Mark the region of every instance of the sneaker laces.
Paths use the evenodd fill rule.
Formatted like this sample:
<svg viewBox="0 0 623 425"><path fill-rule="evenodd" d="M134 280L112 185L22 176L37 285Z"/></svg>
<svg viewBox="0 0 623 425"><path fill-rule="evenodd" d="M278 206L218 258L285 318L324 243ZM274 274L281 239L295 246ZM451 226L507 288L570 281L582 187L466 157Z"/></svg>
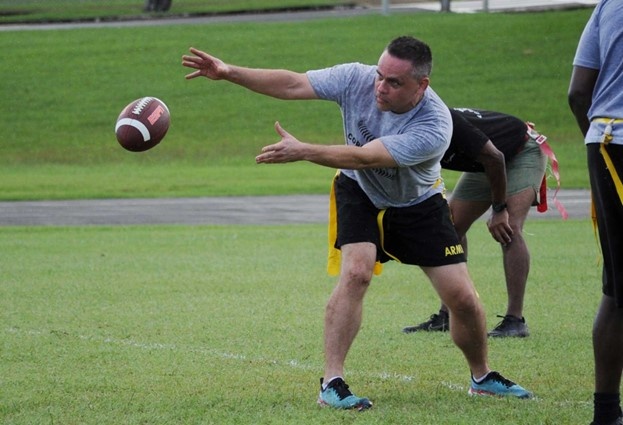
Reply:
<svg viewBox="0 0 623 425"><path fill-rule="evenodd" d="M515 322L524 323L524 322L523 318L519 318L515 316L511 315L497 315L495 316L502 319L496 326L496 328L503 326L505 324Z"/></svg>
<svg viewBox="0 0 623 425"><path fill-rule="evenodd" d="M516 385L514 382L506 378L505 378L497 372L496 371L492 371L479 383L483 383L490 380L496 381L502 384L508 388L512 387L512 386Z"/></svg>
<svg viewBox="0 0 623 425"><path fill-rule="evenodd" d="M426 324L431 325L437 322L445 322L449 319L448 313L445 313L441 311L439 313L435 313L430 316L429 321L425 322Z"/></svg>
<svg viewBox="0 0 623 425"><path fill-rule="evenodd" d="M332 388L337 394L340 399L346 398L352 395L347 384L346 384L344 380L340 378L336 378L328 384L326 389Z"/></svg>
<svg viewBox="0 0 623 425"><path fill-rule="evenodd" d="M434 313L429 317L429 321L425 323L427 323L430 324L436 322L438 318L441 319L442 319L441 315Z"/></svg>

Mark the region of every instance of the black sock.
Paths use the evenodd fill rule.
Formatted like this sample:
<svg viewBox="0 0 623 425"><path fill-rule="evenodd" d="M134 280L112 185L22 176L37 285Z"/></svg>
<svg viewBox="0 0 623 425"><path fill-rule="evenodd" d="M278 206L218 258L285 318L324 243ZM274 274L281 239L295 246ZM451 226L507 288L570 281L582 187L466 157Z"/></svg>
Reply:
<svg viewBox="0 0 623 425"><path fill-rule="evenodd" d="M608 424L614 422L621 414L620 401L620 397L619 393L610 394L606 393L594 393L594 424Z"/></svg>

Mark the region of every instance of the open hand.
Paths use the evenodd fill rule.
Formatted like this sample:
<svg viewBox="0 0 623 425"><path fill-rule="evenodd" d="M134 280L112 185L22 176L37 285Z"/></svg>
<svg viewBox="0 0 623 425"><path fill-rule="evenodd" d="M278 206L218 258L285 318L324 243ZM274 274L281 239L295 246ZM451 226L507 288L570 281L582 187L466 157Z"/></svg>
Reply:
<svg viewBox="0 0 623 425"><path fill-rule="evenodd" d="M269 145L262 148L261 154L256 157L256 163L284 163L297 161L305 159L304 156L306 144L299 141L280 126L279 122L275 122L275 131L280 135L281 141L275 144Z"/></svg>
<svg viewBox="0 0 623 425"><path fill-rule="evenodd" d="M190 51L193 55L182 55L182 65L189 68L196 69L196 71L186 75L185 79L191 79L202 76L206 77L213 80L218 80L223 79L227 72L228 66L221 60L191 46Z"/></svg>

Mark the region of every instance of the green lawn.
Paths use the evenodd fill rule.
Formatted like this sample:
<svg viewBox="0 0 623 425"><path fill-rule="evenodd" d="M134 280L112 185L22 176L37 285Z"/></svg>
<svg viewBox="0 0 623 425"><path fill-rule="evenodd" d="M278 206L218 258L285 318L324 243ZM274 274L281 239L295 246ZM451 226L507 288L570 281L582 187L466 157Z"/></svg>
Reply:
<svg viewBox="0 0 623 425"><path fill-rule="evenodd" d="M408 424L566 424L589 423L592 412L592 361L590 331L599 293L600 270L596 262L598 252L588 220L567 221L533 220L526 224L526 236L533 258L524 312L533 335L523 340L490 340L490 365L537 394L534 400L471 399L467 394L469 374L461 354L446 334L401 334L401 328L424 319L438 308L438 300L423 274L413 267L390 263L372 285L366 298L363 327L348 357L346 376L354 392L372 399L375 408L362 413L321 409L315 403L322 366L322 318L325 304L335 280L325 274L325 229L323 225L271 226L177 226L4 228L0 234L0 381L0 422L9 425L54 424L102 425L107 424ZM470 271L486 309L489 328L493 327L507 306L499 251L482 222L470 232Z"/></svg>
<svg viewBox="0 0 623 425"><path fill-rule="evenodd" d="M336 106L328 102L286 102L265 98L222 82L185 81L181 57L191 45L205 49L230 62L255 67L283 67L301 71L348 61L375 63L388 40L400 34L414 34L431 44L435 62L431 84L450 106L467 106L504 111L532 121L549 137L560 163L563 188L584 188L588 187L583 141L567 105L566 94L576 42L591 10L514 14L484 14L464 15L423 13L316 20L303 22L184 25L126 28L92 28L69 30L0 32L0 47L3 51L0 111L0 200L23 199L236 195L240 194L325 193L332 171L307 164L256 166L253 159L261 147L277 140L272 124L278 119L287 130L306 142L343 143L340 115ZM169 105L173 122L165 140L153 150L137 155L119 148L113 130L117 115L128 102L146 95L159 97ZM456 176L446 173L450 189Z"/></svg>
<svg viewBox="0 0 623 425"><path fill-rule="evenodd" d="M4 227L0 233L0 423L9 425L198 424L566 424L589 423L592 412L592 355L590 332L600 290L599 253L589 220L529 220L524 231L533 256L525 313L533 335L523 340L491 340L491 365L537 394L531 401L468 398L469 375L464 361L447 334L402 335L401 327L423 320L439 307L435 294L419 270L391 263L374 282L366 299L364 324L347 361L347 379L356 393L371 398L376 407L364 413L320 409L315 403L322 366L322 315L335 279L325 276L325 228L321 225L275 226L172 226ZM335 105L321 102L283 102L262 98L237 87L205 81L185 81L180 58L191 45L211 51L228 61L256 67L286 67L301 71L347 61L375 62L384 45L397 34L414 34L430 43L436 61L432 84L449 105L498 109L534 122L549 139L560 161L563 187L587 188L583 143L565 101L575 44L590 10L545 13L474 15L417 14L317 20L307 22L185 25L127 28L95 28L49 31L0 31L0 93L0 200L40 199L326 193L333 171L308 164L257 167L252 159L262 146L275 141L274 120L303 140L324 143L342 143L340 116ZM118 112L129 102L144 95L158 96L168 104L172 114L171 131L158 147L141 155L124 152L112 133ZM499 250L481 222L470 233L470 270L486 309L489 329L507 305ZM0 12L19 9L32 17L84 16L78 9L116 10L126 16L139 13L143 1L76 1L0 1ZM192 2L194 8L239 7L243 0L222 2ZM174 12L192 4L174 0Z"/></svg>

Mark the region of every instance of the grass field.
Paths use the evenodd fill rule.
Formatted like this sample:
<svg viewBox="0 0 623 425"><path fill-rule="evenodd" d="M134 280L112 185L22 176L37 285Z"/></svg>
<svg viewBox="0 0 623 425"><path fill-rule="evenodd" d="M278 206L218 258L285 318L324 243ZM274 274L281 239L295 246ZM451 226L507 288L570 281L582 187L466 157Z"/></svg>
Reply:
<svg viewBox="0 0 623 425"><path fill-rule="evenodd" d="M323 410L315 405L318 379L322 372L322 314L334 280L325 274L325 230L323 225L277 226L161 226L54 228L4 228L0 234L2 284L0 288L0 332L2 344L0 367L0 422L4 424L335 424L566 424L589 423L591 412L592 365L590 330L599 291L599 269L596 264L597 249L587 220L558 222L529 221L525 234L534 255L525 312L533 335L524 340L490 340L491 365L536 393L535 401L472 399L466 394L469 376L465 363L447 334L403 335L399 329L431 314L439 304L420 270L391 263L374 282L367 297L363 325L347 363L347 378L354 391L371 398L376 407L364 413ZM481 224L470 234L470 269L486 308L489 328L499 320L494 315L504 313L505 303L500 252Z"/></svg>
<svg viewBox="0 0 623 425"><path fill-rule="evenodd" d="M180 56L192 45L209 51L228 61L253 67L284 67L302 71L348 61L375 63L385 44L398 34L414 34L430 43L435 58L432 85L449 105L501 110L534 122L548 136L560 162L563 187L582 188L588 187L583 141L565 100L575 45L590 10L540 13L473 15L433 14L428 13L315 20L306 22L184 25L126 28L96 28L44 31L0 31L0 47L3 51L0 111L0 200L27 199L226 195L280 193L324 193L332 171L302 163L273 167L255 165L254 158L261 146L276 141L273 124L278 119L286 129L303 140L324 143L343 143L340 115L336 106L328 102L284 102L262 97L224 83L185 80ZM132 154L121 150L114 137L113 128L118 113L128 102L148 94L166 101L172 113L172 126L162 144L145 154ZM454 177L446 173L450 188Z"/></svg>
<svg viewBox="0 0 623 425"><path fill-rule="evenodd" d="M464 360L447 335L402 335L400 328L421 321L438 308L438 300L419 270L391 263L374 283L366 300L364 324L347 361L347 380L357 394L370 397L376 406L363 414L318 408L315 403L322 366L322 315L335 279L325 276L325 230L323 225L248 226L4 227L0 233L0 423L9 425L196 424L573 424L590 422L592 387L591 326L599 295L598 253L589 220L530 220L524 231L533 256L525 312L533 335L524 340L491 340L491 365L536 393L531 401L469 398L466 393L469 377ZM533 121L550 139L560 162L564 187L587 188L583 143L565 101L574 47L590 10L561 12L456 16L435 14L319 20L314 22L187 25L131 28L98 28L50 31L0 31L0 93L0 200L325 193L333 171L306 164L259 167L252 161L260 147L275 140L272 125L276 119L302 140L341 144L340 116L336 106L320 102L286 103L258 97L236 87L202 81L186 82L179 58L191 44L211 51L229 61L256 67L284 66L301 71L345 61L375 62L387 40L406 32L430 42L435 58L433 85L449 105L499 109ZM137 156L121 150L114 139L114 119L125 104L144 95L158 96L168 103L173 116L171 131L160 146ZM489 329L507 305L499 250L480 222L470 233L470 270L486 308ZM29 16L67 17L69 1L0 0L0 12L26 8ZM110 0L107 12L137 14L143 1ZM174 0L174 7L237 7L246 0L204 2ZM75 1L85 11L103 3L93 0ZM446 174L450 187L455 175Z"/></svg>

